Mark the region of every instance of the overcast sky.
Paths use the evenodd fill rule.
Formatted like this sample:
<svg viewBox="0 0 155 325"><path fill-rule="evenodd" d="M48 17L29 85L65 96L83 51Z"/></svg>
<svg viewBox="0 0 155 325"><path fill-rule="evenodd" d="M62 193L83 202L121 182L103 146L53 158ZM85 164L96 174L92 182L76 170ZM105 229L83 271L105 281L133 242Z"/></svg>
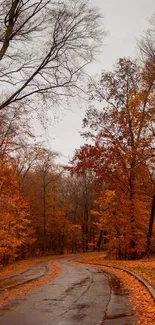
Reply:
<svg viewBox="0 0 155 325"><path fill-rule="evenodd" d="M98 73L103 70L111 70L113 65L117 60L119 58L124 56L133 58L137 55L136 42L144 33L144 32L149 26L148 20L155 11L155 0L91 0L92 5L99 7L104 17L104 23L105 27L109 32L109 34L104 41L103 53L98 58L98 63L90 67L89 70L91 74ZM52 150L60 152L62 156L59 158L59 162L66 164L73 155L75 149L80 147L85 141L80 137L80 133L82 124L82 120L84 117L87 104L83 105L83 108L79 108L78 105L73 103L71 107L61 113L58 119L54 119L46 132L45 136L46 145Z"/></svg>

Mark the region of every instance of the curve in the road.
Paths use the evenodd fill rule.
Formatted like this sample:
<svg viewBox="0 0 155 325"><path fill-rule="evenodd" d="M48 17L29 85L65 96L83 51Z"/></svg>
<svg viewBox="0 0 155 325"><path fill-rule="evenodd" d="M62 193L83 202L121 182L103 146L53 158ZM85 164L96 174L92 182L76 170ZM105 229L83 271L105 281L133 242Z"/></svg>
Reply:
<svg viewBox="0 0 155 325"><path fill-rule="evenodd" d="M95 268L65 260L56 262L62 269L62 273L52 281L32 291L26 296L25 295L18 297L4 305L0 311L0 325L54 325L77 325L81 324L88 325L94 325L98 324L107 325L122 325L126 324L130 325L134 324L136 318L133 310L131 306L129 306L128 296L119 279L109 273L98 270Z"/></svg>

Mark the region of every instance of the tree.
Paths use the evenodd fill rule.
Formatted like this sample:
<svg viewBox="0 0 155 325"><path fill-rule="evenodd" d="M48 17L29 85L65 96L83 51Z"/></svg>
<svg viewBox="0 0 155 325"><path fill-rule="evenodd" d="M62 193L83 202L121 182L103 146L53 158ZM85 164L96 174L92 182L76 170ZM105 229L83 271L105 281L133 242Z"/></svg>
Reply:
<svg viewBox="0 0 155 325"><path fill-rule="evenodd" d="M83 252L87 252L88 250L88 245L92 238L92 223L91 216L90 212L92 208L93 200L93 175L92 171L86 168L80 176L81 190L81 203L82 223L82 244Z"/></svg>
<svg viewBox="0 0 155 325"><path fill-rule="evenodd" d="M15 189L15 193L12 193L12 199L15 203L10 204L9 212L4 211L5 203L1 208L2 215L15 216L18 224L18 216L23 213L23 221L26 220L27 207L26 192L22 202L15 199L18 189L20 193L25 190L27 180L32 176L41 182L41 188L42 192L40 198L35 186L31 188L35 193L38 200L35 201L37 213L37 217L41 215L43 219L43 223L41 226L38 221L38 234L43 234L43 242L42 249L44 253L48 245L48 240L47 235L51 234L48 227L49 215L47 209L47 204L51 214L50 206L55 206L56 213L61 216L58 229L63 231L63 224L66 229L73 224L65 217L67 206L67 201L64 202L64 208L61 199L58 205L58 197L52 188L53 177L58 176L56 172L52 170L51 157L51 153L46 150L41 150L40 146L33 145L32 139L34 139L29 122L33 114L34 109L41 110L41 117L46 108L51 107L62 96L73 96L83 89L81 83L85 74L84 67L92 61L101 43L102 36L105 34L101 25L101 21L102 17L97 9L92 7L84 0L67 0L63 1L41 0L37 1L27 0L8 0L4 1L0 0L0 78L1 90L0 113L0 158L4 165L9 164L6 168L2 168L0 185L3 190L0 194L0 197L3 203L9 201L7 195L7 186L3 187L3 182L7 171L12 180L10 184L10 194ZM24 218L24 212L17 213L17 205L21 206L21 210L24 211L24 203L25 201L25 220ZM32 212L34 207L29 197ZM32 220L32 213L28 216ZM16 240L16 234L13 240ZM32 172L29 170L33 167Z"/></svg>
<svg viewBox="0 0 155 325"><path fill-rule="evenodd" d="M154 166L155 159L151 159L153 160L151 161L153 164L150 169L149 172L150 179L152 184L152 199L151 212L149 221L149 225L147 235L147 240L146 251L146 255L149 255L151 250L151 241L153 234L153 230L155 215L155 189Z"/></svg>
<svg viewBox="0 0 155 325"><path fill-rule="evenodd" d="M123 216L121 216L120 212L120 208L118 200L118 197L116 200L116 195L115 191L114 191L106 189L101 191L100 195L95 202L94 210L92 212L97 218L96 224L99 229L100 229L100 235L96 245L99 250L101 245L102 239L104 239L104 243L105 247L106 245L108 246L103 248L109 251L107 252L113 256L118 253L119 258L121 259L123 255L122 253L121 236L121 231L123 228ZM123 243L124 253L126 250L125 240ZM125 258L125 253L124 256Z"/></svg>
<svg viewBox="0 0 155 325"><path fill-rule="evenodd" d="M150 22L150 26L145 33L145 34L138 43L142 58L145 61L143 62L150 61L151 61L155 63L155 14L151 17Z"/></svg>
<svg viewBox="0 0 155 325"><path fill-rule="evenodd" d="M24 257L27 252L27 248L30 248L30 246L35 240L34 232L31 225L30 216L30 208L28 200L24 196L21 189L19 180L14 173L14 168L12 168L12 161L8 159L6 160L0 158L0 252L1 260L5 264L18 258Z"/></svg>
<svg viewBox="0 0 155 325"><path fill-rule="evenodd" d="M22 107L17 107L19 108L15 110L11 108L8 112L6 108L0 113L0 155L1 157L8 156L16 157L20 151L28 149L28 147L33 146L34 135L32 133L30 125L30 111Z"/></svg>
<svg viewBox="0 0 155 325"><path fill-rule="evenodd" d="M63 254L66 250L74 252L80 247L82 238L81 229L81 221L79 217L80 216L79 212L80 202L77 203L75 196L77 195L78 187L72 187L72 179L67 176L59 167L54 164L54 153L50 152L47 150L42 150L42 155L30 171L29 171L24 179L24 193L28 195L32 219L32 225L35 230L37 239L33 246L34 255L37 251L44 254L52 253Z"/></svg>
<svg viewBox="0 0 155 325"><path fill-rule="evenodd" d="M154 159L153 120L154 122L154 85L151 79L146 78L145 72L135 63L125 59L120 59L113 73L109 73L103 72L99 82L90 85L90 98L95 101L96 100L103 102L104 107L96 109L92 106L88 109L84 121L84 126L89 129L82 135L92 140L93 144L84 146L81 150L77 151L73 160L75 170L86 168L92 168L96 175L96 179L101 183L106 185L108 189L116 192L116 198L121 197L121 201L119 204L119 213L124 216L125 224L123 233L127 240L128 249L126 258L132 258L145 251L146 243L146 229L144 225L148 224L151 192L151 181L149 177L148 170L150 166L151 159ZM119 230L123 236L122 231Z"/></svg>
<svg viewBox="0 0 155 325"><path fill-rule="evenodd" d="M76 222L81 226L82 234L82 248L83 252L87 252L90 245L94 247L94 232L95 234L94 219L92 214L91 213L92 208L93 210L93 205L95 197L94 184L94 175L91 168L85 166L84 168L79 168L68 166L64 167L69 171L70 171L72 179L72 185L74 193L72 197L73 201L73 210L74 208L73 221L75 217L76 218Z"/></svg>
<svg viewBox="0 0 155 325"><path fill-rule="evenodd" d="M60 175L56 173L54 165L54 158L58 155L50 150L43 148L40 150L40 154L30 174L30 195L29 199L31 203L32 214L35 221L33 224L37 234L40 238L41 245L40 249L41 249L43 254L45 254L47 249L48 244L47 231L47 225L49 214L49 199L52 201L53 192L51 188L51 184L55 182Z"/></svg>
<svg viewBox="0 0 155 325"><path fill-rule="evenodd" d="M145 34L138 43L140 51L141 57L145 65L146 75L148 80L152 79L152 83L153 82L155 81L155 14L151 17L150 22L150 26L147 30ZM153 189L152 192L153 193L152 198L152 202L151 213L149 222L149 226L147 235L147 239L146 254L149 255L151 247L151 239L153 232L153 227L155 215L155 188L154 175L153 173L149 173L152 184Z"/></svg>
<svg viewBox="0 0 155 325"><path fill-rule="evenodd" d="M138 43L138 45L140 52L141 59L143 63L145 66L145 74L150 81L154 82L155 80L155 14L151 17L150 22L150 26L147 30L144 35Z"/></svg>
<svg viewBox="0 0 155 325"><path fill-rule="evenodd" d="M61 95L69 94L73 96L75 92L79 87L78 81L83 72L83 68L92 61L102 37L104 33L101 27L101 16L96 8L91 7L83 0L76 1L72 0L61 1L41 0L34 2L31 0L0 0L0 41L1 45L0 52L0 76L1 88L4 94L0 106L0 110L8 108L18 109L19 105L27 105L35 107L44 107L45 103L49 101L49 106Z"/></svg>

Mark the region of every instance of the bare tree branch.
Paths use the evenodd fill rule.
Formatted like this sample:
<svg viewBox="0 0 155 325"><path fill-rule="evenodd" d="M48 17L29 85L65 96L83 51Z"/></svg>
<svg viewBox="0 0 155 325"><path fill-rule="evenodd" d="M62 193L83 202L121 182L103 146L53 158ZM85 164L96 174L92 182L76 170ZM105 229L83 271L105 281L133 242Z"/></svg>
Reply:
<svg viewBox="0 0 155 325"><path fill-rule="evenodd" d="M60 2L49 0L31 1L33 0L8 0L4 3L0 0L2 8L0 11L0 43L2 43L0 51L0 82L3 94L0 109L1 110L10 105L15 105L20 102L25 104L24 100L31 101L35 107L35 94L39 94L39 99L43 104L44 99L43 94L47 93L46 101L53 96L60 96L60 94L68 93L71 91L73 95L80 89L80 78L83 78L83 68L93 60L99 46L105 33L102 26L101 17L97 9L89 6L85 0L68 0Z"/></svg>

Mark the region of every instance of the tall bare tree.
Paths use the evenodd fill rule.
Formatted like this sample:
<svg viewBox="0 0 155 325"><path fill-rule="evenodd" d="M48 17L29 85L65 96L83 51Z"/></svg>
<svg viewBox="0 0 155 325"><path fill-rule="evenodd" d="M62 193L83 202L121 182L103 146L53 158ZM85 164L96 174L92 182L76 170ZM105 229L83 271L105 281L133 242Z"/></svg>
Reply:
<svg viewBox="0 0 155 325"><path fill-rule="evenodd" d="M51 0L0 0L0 77L1 97L0 110L10 107L14 108L18 107L19 103L23 105L32 103L34 107L45 107L45 103L50 103L58 99L60 95L70 95L74 96L75 92L80 86L78 80L83 74L83 68L93 60L98 47L101 43L102 38L105 33L102 27L102 17L96 8L92 7L84 0L61 0L63 1Z"/></svg>

